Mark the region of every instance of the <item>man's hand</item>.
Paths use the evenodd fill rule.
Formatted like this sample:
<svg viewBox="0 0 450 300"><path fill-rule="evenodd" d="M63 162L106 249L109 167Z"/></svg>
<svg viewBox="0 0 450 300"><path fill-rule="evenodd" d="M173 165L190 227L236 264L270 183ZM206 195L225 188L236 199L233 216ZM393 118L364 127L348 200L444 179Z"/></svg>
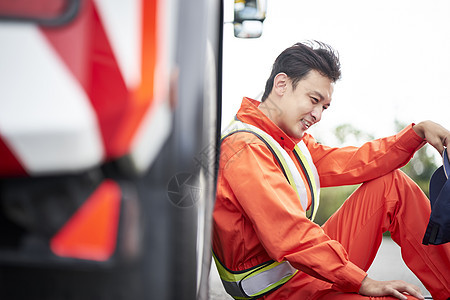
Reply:
<svg viewBox="0 0 450 300"><path fill-rule="evenodd" d="M440 125L431 121L423 121L413 126L413 130L420 136L425 139L430 144L439 151L440 154L442 155L445 145L446 147L450 146L450 131L446 129Z"/></svg>
<svg viewBox="0 0 450 300"><path fill-rule="evenodd" d="M399 280L389 281L377 281L372 279L367 276L362 282L361 287L359 293L366 296L376 297L383 296L392 296L397 298L406 300L408 298L402 293L406 293L419 299L424 299L423 295L421 294L420 289L416 286Z"/></svg>

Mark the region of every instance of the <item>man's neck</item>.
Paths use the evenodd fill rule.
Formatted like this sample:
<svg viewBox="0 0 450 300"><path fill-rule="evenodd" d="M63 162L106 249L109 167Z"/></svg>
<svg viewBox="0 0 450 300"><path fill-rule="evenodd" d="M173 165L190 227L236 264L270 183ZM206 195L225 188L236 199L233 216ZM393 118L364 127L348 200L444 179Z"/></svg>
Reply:
<svg viewBox="0 0 450 300"><path fill-rule="evenodd" d="M263 112L270 120L276 124L278 124L278 118L282 113L281 109L280 108L277 104L277 102L272 95L269 95L267 99L258 106L259 110Z"/></svg>

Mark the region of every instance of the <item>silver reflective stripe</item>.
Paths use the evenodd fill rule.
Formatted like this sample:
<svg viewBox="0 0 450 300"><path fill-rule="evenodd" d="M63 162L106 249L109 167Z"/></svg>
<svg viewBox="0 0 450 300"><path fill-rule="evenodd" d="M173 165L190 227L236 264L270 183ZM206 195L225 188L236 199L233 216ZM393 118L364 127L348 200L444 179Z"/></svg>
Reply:
<svg viewBox="0 0 450 300"><path fill-rule="evenodd" d="M281 264L270 269L243 279L241 283L242 290L248 295L253 295L257 294L268 287L287 277L292 276L297 270L291 266L289 262L286 261Z"/></svg>
<svg viewBox="0 0 450 300"><path fill-rule="evenodd" d="M320 181L317 169L314 163L310 152L303 140L297 144L297 145L307 160L310 167L314 176L314 181L315 179L317 198L316 196L317 205L318 207L318 202L320 198Z"/></svg>

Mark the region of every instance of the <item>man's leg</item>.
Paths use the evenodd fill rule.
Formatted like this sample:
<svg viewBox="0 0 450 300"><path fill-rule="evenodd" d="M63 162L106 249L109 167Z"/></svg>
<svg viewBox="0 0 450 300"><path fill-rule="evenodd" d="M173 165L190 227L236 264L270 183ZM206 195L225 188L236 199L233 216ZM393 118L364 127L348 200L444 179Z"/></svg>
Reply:
<svg viewBox="0 0 450 300"><path fill-rule="evenodd" d="M383 232L390 231L393 240L400 245L403 259L407 265L416 275L430 292L435 299L447 299L450 295L450 244L425 246L421 244L422 240L430 215L430 204L427 198L416 184L401 171L396 171L363 184L351 195L343 205L323 226L324 230L330 237L339 241L347 250L351 261L366 271L370 266L380 245Z"/></svg>
<svg viewBox="0 0 450 300"><path fill-rule="evenodd" d="M328 289L330 290L325 290L314 298L314 300L398 300L397 298L389 296L381 297L373 297L365 296L358 294L354 294L338 292L339 291ZM417 300L417 298L409 295L406 295L408 300Z"/></svg>

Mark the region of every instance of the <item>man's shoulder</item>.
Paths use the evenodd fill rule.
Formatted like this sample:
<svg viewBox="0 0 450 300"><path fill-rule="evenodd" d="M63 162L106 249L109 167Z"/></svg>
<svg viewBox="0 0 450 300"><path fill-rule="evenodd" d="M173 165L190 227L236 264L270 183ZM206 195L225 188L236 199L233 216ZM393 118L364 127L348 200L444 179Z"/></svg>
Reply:
<svg viewBox="0 0 450 300"><path fill-rule="evenodd" d="M271 151L263 141L254 134L250 132L236 132L222 140L220 151L220 163L221 167L219 172L226 170L234 170L234 166L252 165L252 161L256 160L262 163L263 160L275 161Z"/></svg>
<svg viewBox="0 0 450 300"><path fill-rule="evenodd" d="M263 141L254 134L250 132L236 132L229 135L222 139L221 146L221 154L227 154L228 157L236 153L249 146L253 146L253 145L257 146L264 145Z"/></svg>

